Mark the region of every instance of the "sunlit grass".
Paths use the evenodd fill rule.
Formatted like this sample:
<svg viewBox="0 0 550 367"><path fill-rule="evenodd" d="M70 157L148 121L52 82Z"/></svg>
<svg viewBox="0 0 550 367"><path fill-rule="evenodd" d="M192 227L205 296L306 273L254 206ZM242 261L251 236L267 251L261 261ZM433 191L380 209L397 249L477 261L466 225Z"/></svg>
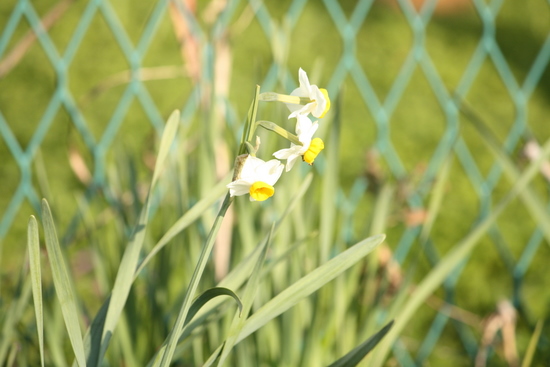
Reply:
<svg viewBox="0 0 550 367"><path fill-rule="evenodd" d="M474 313L477 322L493 312L500 297L520 299L517 334L519 357L544 358L528 339L539 340L536 320L547 317L548 288L544 283L548 249L544 242L530 263L518 295L514 295L514 268L538 226L541 240L548 242L547 182L540 176L517 192L517 186L529 163L517 147L514 152L499 151L516 118L509 91L491 62L485 62L464 101L468 109L459 113L460 137L444 160L443 170L429 180L422 180L441 136L449 127L435 94L418 66L389 119L391 142L407 174L393 178L386 155L375 155L380 130L352 74L334 87L336 109L326 117L319 131L327 146L312 168L303 165L280 180L276 195L266 203L253 205L245 198L236 198L219 236L231 246L228 274L220 279L220 259L208 257L196 294L215 286L234 290L239 298L257 288L251 307L251 317L278 294L364 238L387 232L386 242L359 263L237 344L227 356L229 365L328 365L369 338L395 316L397 321L385 344L372 357L382 365L392 342L397 340L414 356L422 347L435 316L446 315L447 308L436 300L452 301L457 310ZM68 163L68 156L80 156L92 174L97 163L65 110L58 112L35 160L37 194L47 198L52 212L52 223L34 203L21 205L1 248L3 331L0 343L0 363L38 366L44 348L46 365L68 365L83 352L74 343L76 327L89 328L93 319L110 321L87 340L113 340L100 351L111 364L143 365L152 359L174 325L197 260L220 205L254 85L264 83L280 91L295 83L294 69L308 68L319 84L331 82L344 47L336 26L323 5L308 1L292 33L283 21L290 2L267 4L278 33L269 39L248 4L240 4L230 28L232 66L228 94L212 100L206 91L213 85L206 72L201 91L192 96L193 83L185 72L143 82L163 117L185 105L175 144L168 151L139 102L133 101L105 159L105 185L83 194L88 185ZM101 138L128 80L109 85L128 66L103 19L97 15L92 26L98 31L87 35L70 68L70 88L97 141ZM412 29L401 12L374 5L355 38L356 58L381 102L386 101L412 44ZM55 88L55 73L39 46L34 45L18 67L0 82L0 110L24 149ZM483 30L482 22L473 11L451 17L433 19L426 32L426 49L450 94L458 86ZM248 327L235 318L237 303L225 296L211 299L182 330L184 337L175 349L175 364L201 365L225 341L235 342L235 330ZM497 38L514 76L522 83L547 32L544 0L520 9L533 20L522 24L511 1L506 1L497 21ZM37 256L36 230L47 224L50 241L54 220L73 293L79 322L67 322L67 304L58 305L48 262L60 263L61 256ZM144 76L160 76L158 67L181 64L180 52L168 15L144 60ZM548 69L528 103L528 134L521 141L534 136L542 146L547 138ZM446 354L463 357L464 349L451 322L472 330L474 347L481 337L482 326L453 314L428 361L435 364ZM483 177L497 164L503 175L487 199L474 175L457 157L460 146L469 148ZM0 143L1 175L6 178L0 207L6 207L21 177L8 149ZM50 34L62 51L85 5L78 3ZM124 1L115 5L129 31L141 30L144 10ZM269 159L269 151L282 148L283 139L262 130L262 158ZM293 121L285 122L285 106L262 106L258 112L292 128ZM459 280L442 290L441 283L459 260L468 261ZM162 172L153 172L159 148L169 152ZM490 215L512 193L517 194L498 218ZM98 48L111 56L108 63L87 63L98 54ZM43 300L38 297L38 260L42 263ZM501 237L479 230L489 222L498 227ZM273 223L277 223L265 254L260 254ZM117 301L109 310L100 308L113 292ZM24 245L27 239L32 273L27 273ZM344 2L344 14L351 15L355 4ZM267 78L275 54L278 70ZM400 261L383 262L392 252ZM15 40L28 28L19 26ZM28 218L31 214L38 216L38 226ZM44 346L39 338L43 318ZM136 239L141 243L126 255ZM503 359L497 347L494 359Z"/></svg>

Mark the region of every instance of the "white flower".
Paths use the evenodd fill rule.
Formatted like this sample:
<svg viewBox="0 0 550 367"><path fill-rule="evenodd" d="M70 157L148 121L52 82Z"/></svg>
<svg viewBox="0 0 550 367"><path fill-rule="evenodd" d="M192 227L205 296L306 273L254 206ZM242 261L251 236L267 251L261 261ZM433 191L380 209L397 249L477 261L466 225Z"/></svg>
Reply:
<svg viewBox="0 0 550 367"><path fill-rule="evenodd" d="M274 190L273 186L280 177L283 171L284 165L275 159L266 162L256 157L248 155L244 160L240 173L237 173L235 180L227 185L230 191L230 196L240 196L250 194L250 201L263 201L274 195Z"/></svg>
<svg viewBox="0 0 550 367"><path fill-rule="evenodd" d="M299 145L292 143L290 148L277 151L273 155L279 159L287 159L286 168L287 173L292 168L298 157L302 157L302 159L311 165L318 154L324 147L323 141L319 138L311 139L318 128L318 122L313 123L306 115L297 114L296 131L299 141L304 145Z"/></svg>
<svg viewBox="0 0 550 367"><path fill-rule="evenodd" d="M330 108L330 101L326 89L322 88L321 89L316 85L310 85L306 72L300 68L299 71L299 88L295 89L290 95L304 98L308 98L311 102L304 105L293 104L289 103L286 104L291 112L289 119L296 117L299 115L306 115L310 113L317 118L322 118Z"/></svg>

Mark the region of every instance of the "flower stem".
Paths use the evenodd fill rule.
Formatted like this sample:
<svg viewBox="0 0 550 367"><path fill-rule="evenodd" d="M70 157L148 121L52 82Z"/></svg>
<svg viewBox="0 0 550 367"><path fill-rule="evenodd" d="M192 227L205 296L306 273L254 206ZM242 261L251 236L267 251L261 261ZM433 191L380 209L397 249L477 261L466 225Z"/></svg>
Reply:
<svg viewBox="0 0 550 367"><path fill-rule="evenodd" d="M201 278L211 253L218 233L225 215L233 200L228 192L211 229L207 239L201 251L198 261L191 279L189 285L174 327L170 333L167 341L159 351L158 357L162 356L159 366L169 366L171 361L178 341L184 326L190 308Z"/></svg>
<svg viewBox="0 0 550 367"><path fill-rule="evenodd" d="M310 98L304 97L295 96L280 94L272 92L264 92L259 95L259 100L264 101L271 102L276 101L293 104L304 105L313 102Z"/></svg>
<svg viewBox="0 0 550 367"><path fill-rule="evenodd" d="M262 120L256 122L257 125L261 126L266 129L274 132L288 140L297 145L303 145L303 143L299 141L298 137L285 129L274 123L270 121Z"/></svg>
<svg viewBox="0 0 550 367"><path fill-rule="evenodd" d="M241 139L241 142L237 156L238 155L244 154L248 152L247 145L246 147L246 142L251 143L254 135L255 131L257 125L255 123L258 106L260 86L256 85L255 94L248 113L246 123L243 131L243 135Z"/></svg>

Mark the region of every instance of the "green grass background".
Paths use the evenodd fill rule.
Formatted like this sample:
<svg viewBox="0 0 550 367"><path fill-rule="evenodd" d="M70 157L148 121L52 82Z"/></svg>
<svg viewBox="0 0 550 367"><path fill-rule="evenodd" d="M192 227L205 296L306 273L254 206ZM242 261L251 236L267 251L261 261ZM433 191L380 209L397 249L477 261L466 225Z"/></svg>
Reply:
<svg viewBox="0 0 550 367"><path fill-rule="evenodd" d="M67 250L86 309L92 316L102 302L93 294L108 292L130 228L136 221L151 174L145 160L154 154L156 133L140 103L133 101L107 153L106 175L111 198L97 194L89 203L83 195L86 187L77 180L68 163L69 148L78 150L92 171L95 162L64 108L59 109L34 161L33 182L37 193L50 201L60 237L64 237L75 212L80 212L85 224L80 225ZM390 140L408 175L393 178L384 157L380 157L381 185L391 184L395 188L386 222L387 243L393 250L410 230L404 221L411 192L426 191L418 184L447 126L445 115L421 68L417 66L390 119ZM95 95L91 91L105 80L129 67L102 15L96 14L69 67L68 87L96 141L100 139L127 85L117 85ZM386 99L412 46L413 33L401 10L376 1L355 37L355 56L380 100ZM36 41L14 69L0 79L0 111L21 147L26 148L56 88L55 70ZM255 84L262 82L280 49L263 31L249 4L240 2L230 23L228 36L232 59L229 95L236 121L243 122ZM296 82L298 67L305 68L314 84L327 85L344 50L342 39L322 2L308 1L294 27L281 42L287 53L284 63ZM426 28L425 48L450 94L460 81L484 30L482 22L471 4L453 14L435 15ZM496 19L496 40L520 86L550 31L550 6L545 0L520 2L505 0ZM379 137L375 121L349 74L340 87L341 97L332 100L341 105L337 184L347 195L358 178L366 178L370 167L366 158ZM499 300L512 297L513 269L507 266L492 239L486 236L470 256L454 289L456 305L482 318L493 312ZM155 213L148 236L150 242L160 237L168 225L181 215L199 192L208 192L208 184L193 189L177 182L209 181L213 178L187 177L197 172L204 124L208 122L208 112L200 107L183 126L184 158L176 158L178 170L166 185L164 205ZM442 256L479 220L480 207L479 188L474 185L458 160L454 158L444 200L429 238ZM486 59L466 97L467 103L503 143L512 127L516 113L509 92L492 63ZM550 291L546 267L550 254L547 242L542 244L523 279L522 296L525 308L519 322L518 343L524 351L535 320L549 318ZM35 210L27 200L18 210L2 242L0 270L3 305L18 288L19 273L25 261L26 223ZM538 223L518 199L506 209L497 224L506 253L516 262ZM175 75L170 78L143 82L163 119L190 101L193 83L187 76ZM527 128L521 142L532 136L542 144L550 137L550 69L548 65L528 103ZM143 60L142 67L181 66L183 62L170 18L166 13ZM130 40L138 42L154 3L124 0L111 2ZM3 141L0 145L0 214L6 208L22 177L15 160ZM480 173L486 177L496 160L469 121L460 116L460 136L472 153ZM76 0L48 33L62 55L88 2ZM370 179L369 188L352 216L355 239L367 236L379 193ZM422 341L436 311L425 305L403 334L405 342L413 352ZM448 324L430 361L436 365L439 358L447 358L449 353L465 364L455 330ZM270 206L248 209L249 203L238 203L239 223L249 220L264 228L272 214L283 207L282 200ZM167 296L166 304L172 304L182 284L169 270L149 280L148 287L167 287L158 297ZM156 269L170 269L193 264L193 247L187 265L178 262L188 251L175 243L169 255L160 253ZM272 21L284 35L285 17L291 1L266 2ZM214 212L177 241L200 243ZM495 203L509 191L512 185L503 174L491 195ZM229 121L226 135L231 153L235 151L240 126ZM155 301L142 305L131 303L126 313L138 315L154 311ZM540 176L533 185L542 203L548 202L548 184ZM280 121L286 121L284 108L269 105L260 107L260 114L277 116ZM432 267L422 254L412 282L420 281ZM15 4L14 0L0 3L0 29L6 23ZM8 53L30 28L23 20L6 48ZM405 274L421 249L416 239L402 267ZM262 132L265 152L283 142ZM518 145L509 155L521 167L527 165ZM32 2L39 15L45 15L54 2ZM343 0L339 5L349 17L357 2ZM136 300L148 295L144 287L131 290ZM307 265L310 248L295 260ZM281 185L295 184L298 178L293 176L283 179ZM98 280L96 267L103 267L107 278ZM208 4L199 0L198 15L203 15ZM318 171L324 176L325 157L320 157ZM136 345L134 349L151 352L154 346ZM150 332L159 336L167 332L159 326ZM340 211L335 216L336 226L344 220ZM199 22L207 33L212 31L203 19ZM330 126L322 126L321 133L328 137ZM255 234L244 243L255 244ZM430 199L428 186L423 205ZM319 186L311 194L321 196ZM193 190L194 195L185 196L186 190ZM27 322L32 323L30 307ZM332 121L333 113L324 120Z"/></svg>

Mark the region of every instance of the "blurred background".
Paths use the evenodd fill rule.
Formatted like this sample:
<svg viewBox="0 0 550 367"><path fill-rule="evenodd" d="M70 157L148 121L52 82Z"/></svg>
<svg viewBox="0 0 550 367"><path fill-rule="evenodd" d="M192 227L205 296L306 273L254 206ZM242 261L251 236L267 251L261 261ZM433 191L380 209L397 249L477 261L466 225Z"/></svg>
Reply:
<svg viewBox="0 0 550 367"><path fill-rule="evenodd" d="M328 89L334 107L321 124L320 135L338 140L338 196L334 199L343 241L348 244L369 232L365 227L381 197L388 198L386 215L382 218L387 248L377 255L389 262L385 297L391 297L391 289L420 281L456 243L491 213L493 208L510 190L516 182L490 148L493 143L520 172L538 155L538 148L550 138L550 0L342 0L247 1L217 0L137 1L125 0L9 0L0 2L0 279L2 304L17 290L18 275L25 261L26 227L29 215L39 213L40 199L45 196L53 209L60 238L69 249L75 270L83 274L93 271L86 260L87 216L97 216L102 241L122 247L108 225L113 216L123 219L119 232L127 236L144 198L151 175L158 136L172 110L180 109L189 152L205 149L200 125L206 121L214 143L204 154L214 155L213 177L202 179L204 192L230 171L243 122L257 83L262 91L289 92L298 86L298 68L306 70L312 83ZM520 198L512 201L469 256L420 310L393 348L393 365L437 365L438 358L456 357L456 365L517 365L517 353L524 353L538 321L550 317L550 294L548 222L533 213L531 206ZM545 164L528 190L548 212L549 164ZM442 202L433 223L427 214L433 188L443 170L448 170ZM549 326L544 326L534 365L550 363ZM314 167L322 177L327 159L320 155ZM267 104L264 108L286 120L286 111Z"/></svg>

